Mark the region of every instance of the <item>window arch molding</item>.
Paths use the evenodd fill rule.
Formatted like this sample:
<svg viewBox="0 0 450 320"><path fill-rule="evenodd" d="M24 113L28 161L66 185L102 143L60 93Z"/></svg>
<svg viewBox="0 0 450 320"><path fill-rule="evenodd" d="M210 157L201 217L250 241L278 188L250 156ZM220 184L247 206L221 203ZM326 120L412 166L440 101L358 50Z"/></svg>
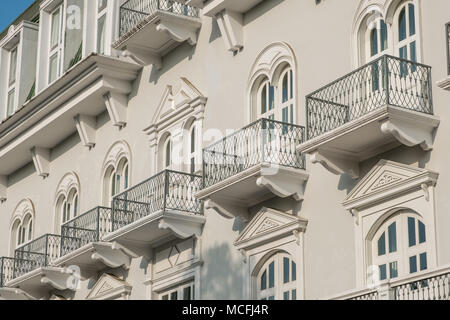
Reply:
<svg viewBox="0 0 450 320"><path fill-rule="evenodd" d="M71 212L69 212L69 220L75 216L80 214L80 180L78 175L74 172L70 172L65 174L58 184L55 194L54 199L55 199L53 207L54 207L54 224L53 228L55 233L59 234L62 223L66 222L63 216L63 206L66 206L65 203L70 203Z"/></svg>
<svg viewBox="0 0 450 320"><path fill-rule="evenodd" d="M196 171L200 169L201 161L201 154L199 154L201 147L201 132L198 131L201 127L197 122L199 121L194 117L189 117L183 124L183 150L184 166L185 172L195 174Z"/></svg>
<svg viewBox="0 0 450 320"><path fill-rule="evenodd" d="M10 221L10 255L13 256L18 243L19 230L18 229L20 226L25 228L25 232L24 243L28 242L34 238L35 207L33 202L29 199L23 199L15 208L13 214Z"/></svg>
<svg viewBox="0 0 450 320"><path fill-rule="evenodd" d="M167 168L170 168L173 163L173 153L174 145L173 136L170 132L166 131L167 132L162 133L157 143L157 171L161 171Z"/></svg>
<svg viewBox="0 0 450 320"><path fill-rule="evenodd" d="M261 51L257 57L251 68L248 80L247 95L248 99L247 118L249 123L253 121L257 120L258 96L259 91L262 84L267 81L275 87L279 88L282 80L281 77L286 70L290 68L292 72L292 77L294 113L294 123L297 123L298 107L298 96L297 91L298 85L298 81L297 77L298 69L296 57L294 52L290 45L284 42L277 42L271 44Z"/></svg>
<svg viewBox="0 0 450 320"><path fill-rule="evenodd" d="M102 201L105 206L109 206L112 195L111 188L111 184L112 174L119 171L127 175L125 184L129 187L131 184L132 160L132 156L131 149L129 145L126 141L118 141L112 145L108 151L103 163L102 172L101 170L102 192L101 197Z"/></svg>
<svg viewBox="0 0 450 320"><path fill-rule="evenodd" d="M354 17L352 29L352 51L354 52L353 67L356 68L366 63L365 50L366 43L365 36L367 29L367 23L374 17L378 16L385 20L388 30L388 48L386 53L395 56L399 56L397 48L397 25L396 20L400 11L399 9L406 3L412 3L415 8L417 46L417 58L420 62L421 52L421 39L420 24L421 26L420 9L422 0L373 0L363 1L361 0Z"/></svg>

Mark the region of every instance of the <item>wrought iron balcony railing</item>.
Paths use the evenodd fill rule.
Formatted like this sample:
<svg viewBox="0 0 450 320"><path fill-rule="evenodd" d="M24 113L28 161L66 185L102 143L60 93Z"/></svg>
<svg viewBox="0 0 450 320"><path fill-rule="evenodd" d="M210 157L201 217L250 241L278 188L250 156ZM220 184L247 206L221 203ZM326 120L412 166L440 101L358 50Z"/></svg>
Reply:
<svg viewBox="0 0 450 320"><path fill-rule="evenodd" d="M61 236L57 235L47 234L20 247L15 250L14 263L14 272L13 277L16 278L28 273L36 269L49 266L57 259L61 257L62 246L61 243ZM64 246L69 246L73 244L66 241ZM73 239L75 244L78 239Z"/></svg>
<svg viewBox="0 0 450 320"><path fill-rule="evenodd" d="M61 236L62 234L61 243L61 256L64 256L90 243L98 242L103 239L103 237L110 233L112 229L111 210L110 208L101 207L97 207L74 219L68 222L61 227Z"/></svg>
<svg viewBox="0 0 450 320"><path fill-rule="evenodd" d="M320 89L307 96L306 100L307 108L307 131L309 140L339 127L386 105L390 105L428 114L432 114L432 94L431 67L425 65L391 56L385 55Z"/></svg>
<svg viewBox="0 0 450 320"><path fill-rule="evenodd" d="M305 129L304 127L276 121L267 119L261 119L230 135L203 150L203 187L206 188L237 174L258 164L266 163L301 169L305 169L305 157L296 151L296 146L305 141Z"/></svg>
<svg viewBox="0 0 450 320"><path fill-rule="evenodd" d="M5 284L9 281L13 279L14 269L14 259L12 258L4 257L0 257L0 288L5 286Z"/></svg>
<svg viewBox="0 0 450 320"><path fill-rule="evenodd" d="M450 272L446 272L437 274L430 276L422 277L418 279L393 286L392 288L394 292L395 300L450 300Z"/></svg>
<svg viewBox="0 0 450 320"><path fill-rule="evenodd" d="M169 170L165 170L142 183L113 198L112 221L112 231L115 231L140 219L160 211L173 210L197 215L202 213L202 202L196 199L194 195L201 189L201 177L196 175L173 171Z"/></svg>
<svg viewBox="0 0 450 320"><path fill-rule="evenodd" d="M130 31L137 26L147 18L153 15L158 11L168 12L173 14L198 18L199 16L199 9L176 1L168 0L129 0L123 4L120 9L120 36L122 36Z"/></svg>

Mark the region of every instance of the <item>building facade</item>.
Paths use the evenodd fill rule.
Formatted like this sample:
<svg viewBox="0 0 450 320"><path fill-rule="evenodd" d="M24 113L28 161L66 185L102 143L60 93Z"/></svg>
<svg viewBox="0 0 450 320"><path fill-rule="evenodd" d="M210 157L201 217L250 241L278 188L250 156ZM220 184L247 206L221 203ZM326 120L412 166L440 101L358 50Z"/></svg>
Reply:
<svg viewBox="0 0 450 320"><path fill-rule="evenodd" d="M189 300L220 299L294 300L311 299L449 299L450 247L449 223L450 154L446 146L450 97L450 2L446 0L244 0L36 0L0 37L0 299L86 299Z"/></svg>

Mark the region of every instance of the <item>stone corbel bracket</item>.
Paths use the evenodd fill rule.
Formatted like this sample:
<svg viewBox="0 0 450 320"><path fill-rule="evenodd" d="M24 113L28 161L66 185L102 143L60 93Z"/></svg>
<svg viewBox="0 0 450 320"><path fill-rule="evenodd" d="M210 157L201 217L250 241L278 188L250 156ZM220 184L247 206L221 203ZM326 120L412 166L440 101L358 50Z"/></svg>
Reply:
<svg viewBox="0 0 450 320"><path fill-rule="evenodd" d="M213 209L218 213L225 218L229 219L233 219L239 216L243 221L248 222L249 220L249 216L248 209L243 205L232 204L224 198L224 200L215 198L213 199L209 199L204 202L205 209Z"/></svg>
<svg viewBox="0 0 450 320"><path fill-rule="evenodd" d="M265 187L277 196L283 198L292 197L297 201L303 200L304 196L306 182L309 178L309 174L303 170L296 169L280 166L264 164L261 169L260 176L256 182L259 187Z"/></svg>
<svg viewBox="0 0 450 320"><path fill-rule="evenodd" d="M360 175L359 170L359 163L357 160L347 157L343 157L339 155L333 155L333 153L328 152L324 150L316 150L311 153L311 162L314 164L320 164L333 174L340 175L346 173L352 177L353 179L357 179Z"/></svg>
<svg viewBox="0 0 450 320"><path fill-rule="evenodd" d="M39 147L34 147L30 150L32 157L32 158L37 174L44 179L48 177L50 173L50 149Z"/></svg>
<svg viewBox="0 0 450 320"><path fill-rule="evenodd" d="M95 251L91 257L94 260L100 261L107 266L111 268L118 268L122 267L127 270L130 268L131 264L133 258L138 258L139 256L135 253L117 242L111 243L94 243L93 246Z"/></svg>
<svg viewBox="0 0 450 320"><path fill-rule="evenodd" d="M146 48L134 45L132 46L128 45L126 49L121 53L121 56L131 58L135 62L142 66L146 66L153 65L159 71L162 67L162 59L160 54Z"/></svg>
<svg viewBox="0 0 450 320"><path fill-rule="evenodd" d="M186 41L192 46L196 44L198 36L198 31L201 27L201 23L199 19L195 18L187 18L180 20L180 17L162 12L161 13L160 20L155 30L166 33L170 38L177 42L182 42Z"/></svg>
<svg viewBox="0 0 450 320"><path fill-rule="evenodd" d="M75 290L70 284L70 277L72 277L74 273L73 270L67 269L55 269L45 269L41 278L41 284L47 284L56 289L61 291L66 290Z"/></svg>
<svg viewBox="0 0 450 320"><path fill-rule="evenodd" d="M0 175L0 203L5 202L7 199L7 193L8 181L8 177L3 175Z"/></svg>
<svg viewBox="0 0 450 320"><path fill-rule="evenodd" d="M202 233L203 226L206 221L205 217L195 216L173 215L166 211L163 218L159 222L158 228L165 230L170 230L179 238L183 239L187 239L193 236L200 237Z"/></svg>
<svg viewBox="0 0 450 320"><path fill-rule="evenodd" d="M0 288L0 298L6 300L34 300L38 300L38 299L30 295L24 291L20 289L3 287L4 288Z"/></svg>
<svg viewBox="0 0 450 320"><path fill-rule="evenodd" d="M91 149L95 146L96 130L96 117L80 114L74 117L75 125L81 140L84 146Z"/></svg>

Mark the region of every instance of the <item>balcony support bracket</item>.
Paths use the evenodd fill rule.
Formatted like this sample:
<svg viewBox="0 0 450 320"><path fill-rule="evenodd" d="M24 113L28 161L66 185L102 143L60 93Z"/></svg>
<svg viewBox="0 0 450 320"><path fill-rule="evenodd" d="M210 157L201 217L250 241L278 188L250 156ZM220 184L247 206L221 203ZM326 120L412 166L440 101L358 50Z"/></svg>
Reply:
<svg viewBox="0 0 450 320"><path fill-rule="evenodd" d="M227 50L234 52L240 51L243 47L243 16L241 13L228 10L224 10L216 15L216 17L220 31L224 40Z"/></svg>
<svg viewBox="0 0 450 320"><path fill-rule="evenodd" d="M292 196L297 201L303 201L306 182L309 176L304 170L293 169L281 166L266 165L261 168L261 176L257 179L256 184L260 187L265 187L278 197L285 198Z"/></svg>
<svg viewBox="0 0 450 320"><path fill-rule="evenodd" d="M162 67L162 59L160 55L146 48L133 45L131 46L129 45L122 53L122 57L128 57L137 63L142 66L146 66L153 65L159 71Z"/></svg>
<svg viewBox="0 0 450 320"><path fill-rule="evenodd" d="M359 170L359 164L356 160L345 157L336 156L326 151L322 150L316 150L311 153L311 162L315 164L318 163L322 165L326 169L334 174L339 175L346 173L350 175L353 179L357 179L360 175Z"/></svg>
<svg viewBox="0 0 450 320"><path fill-rule="evenodd" d="M205 201L204 205L206 209L214 209L218 213L224 217L228 219L233 219L237 217L242 218L245 222L249 222L249 217L247 208L243 206L234 205L226 200L213 199L209 199Z"/></svg>
<svg viewBox="0 0 450 320"><path fill-rule="evenodd" d="M49 176L50 160L50 149L38 147L33 147L31 150L32 159L37 173L39 176L45 179Z"/></svg>
<svg viewBox="0 0 450 320"><path fill-rule="evenodd" d="M45 268L41 280L41 284L47 284L56 289L61 291L66 290L74 290L76 289L69 285L71 284L70 277L74 277L73 270L64 268L59 270L53 268L46 270Z"/></svg>
<svg viewBox="0 0 450 320"><path fill-rule="evenodd" d="M407 121L399 121L395 119L389 118L380 123L381 127L381 131L385 134L390 134L403 144L409 147L417 146L419 145L423 150L428 151L432 150L433 146L433 135L434 127L429 127L425 125L421 125L416 123L412 123Z"/></svg>
<svg viewBox="0 0 450 320"><path fill-rule="evenodd" d="M197 32L202 23L198 22L179 21L178 17L171 15L167 15L165 14L161 16L160 23L156 26L156 30L162 32L166 33L170 38L177 42L182 42L186 41L192 46L197 43Z"/></svg>
<svg viewBox="0 0 450 320"><path fill-rule="evenodd" d="M127 120L127 112L128 96L125 94L111 91L104 95L104 99L108 113L112 122L114 126L121 128L125 127Z"/></svg>
<svg viewBox="0 0 450 320"><path fill-rule="evenodd" d="M96 118L93 116L91 116L80 114L76 116L75 115L74 119L77 130L81 140L84 146L90 149L95 146L96 128Z"/></svg>
<svg viewBox="0 0 450 320"><path fill-rule="evenodd" d="M20 289L3 287L4 288L0 288L0 298L6 300L15 300L13 301L22 300L37 300L36 298L30 295L24 291Z"/></svg>
<svg viewBox="0 0 450 320"><path fill-rule="evenodd" d="M112 243L94 243L93 246L95 250L91 257L94 260L100 261L110 268L118 268L122 267L127 270L130 268L131 262L133 258L138 258L138 255L132 251L120 244L116 242Z"/></svg>
<svg viewBox="0 0 450 320"><path fill-rule="evenodd" d="M7 199L7 192L8 180L7 176L4 175L0 175L0 203L5 202Z"/></svg>
<svg viewBox="0 0 450 320"><path fill-rule="evenodd" d="M206 220L202 217L192 217L192 220L185 219L181 219L175 216L172 217L169 213L166 213L163 219L160 220L159 224L159 228L165 230L169 229L179 238L183 239L187 239L193 236L200 237L202 233L202 228Z"/></svg>

